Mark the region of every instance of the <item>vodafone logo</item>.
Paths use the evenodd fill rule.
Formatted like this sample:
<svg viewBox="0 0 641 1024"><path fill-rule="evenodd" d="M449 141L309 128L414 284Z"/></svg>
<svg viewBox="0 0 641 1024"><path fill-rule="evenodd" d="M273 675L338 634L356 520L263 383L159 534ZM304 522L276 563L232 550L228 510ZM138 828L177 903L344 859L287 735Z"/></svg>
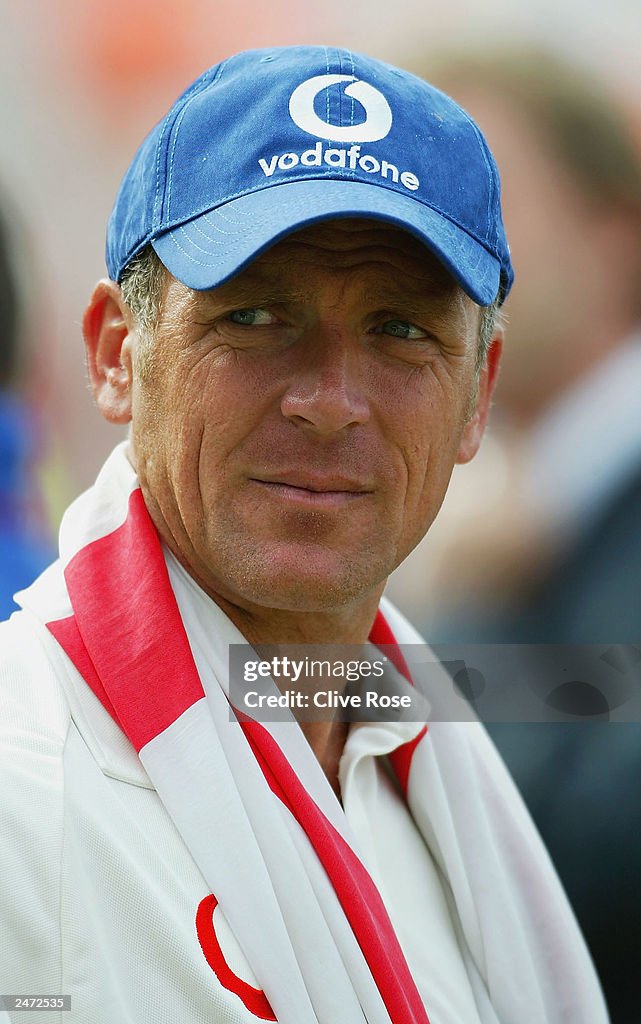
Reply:
<svg viewBox="0 0 641 1024"><path fill-rule="evenodd" d="M292 94L289 103L289 112L292 119L297 126L307 133L318 138L339 142L371 142L380 140L387 136L392 126L392 113L388 103L382 93L372 86L358 79L354 76L338 74L327 74L310 78L299 85ZM315 99L322 90L342 82L352 82L344 90L344 95L356 101L365 109L366 119L357 125L336 126L323 121L317 114L314 108Z"/></svg>
<svg viewBox="0 0 641 1024"><path fill-rule="evenodd" d="M258 164L266 179L276 175L279 181L282 174L302 175L309 178L316 176L313 168L324 168L323 177L327 176L327 167L334 170L333 176L340 180L343 171L352 172L349 176L357 180L372 176L387 184L411 192L417 191L421 185L418 176L398 163L398 157L403 158L403 153L390 151L363 152L361 143L379 142L388 136L392 126L393 117L388 101L378 89L352 75L336 74L324 74L309 78L295 88L289 99L289 113L296 126L308 135L315 137L319 141L302 151L295 149L258 156ZM331 87L343 88L345 97L357 102L366 116L356 124L335 125L321 118L317 112L319 94Z"/></svg>

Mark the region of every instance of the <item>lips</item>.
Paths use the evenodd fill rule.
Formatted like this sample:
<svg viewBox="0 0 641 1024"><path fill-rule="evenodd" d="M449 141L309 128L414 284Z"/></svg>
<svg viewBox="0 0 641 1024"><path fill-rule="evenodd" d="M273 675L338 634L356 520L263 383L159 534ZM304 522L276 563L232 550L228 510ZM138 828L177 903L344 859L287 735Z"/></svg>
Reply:
<svg viewBox="0 0 641 1024"><path fill-rule="evenodd" d="M372 493L373 488L362 481L336 474L329 475L305 472L291 472L276 473L250 478L251 482L261 489L265 497L272 498L282 503L310 509L337 508L363 498Z"/></svg>
<svg viewBox="0 0 641 1024"><path fill-rule="evenodd" d="M328 475L306 472L288 471L282 473L278 472L252 477L254 481L261 484L287 487L317 494L328 493L345 493L358 494L370 492L373 488L365 482L339 475Z"/></svg>

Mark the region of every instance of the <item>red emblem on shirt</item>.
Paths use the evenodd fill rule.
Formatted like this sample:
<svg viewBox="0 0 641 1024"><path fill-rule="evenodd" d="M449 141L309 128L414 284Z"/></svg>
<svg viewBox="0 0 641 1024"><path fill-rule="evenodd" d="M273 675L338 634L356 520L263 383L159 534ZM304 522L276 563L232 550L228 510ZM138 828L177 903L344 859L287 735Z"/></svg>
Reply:
<svg viewBox="0 0 641 1024"><path fill-rule="evenodd" d="M196 927L198 938L206 960L223 987L237 995L249 1011L260 1019L271 1021L277 1020L263 991L249 984L232 971L225 958L214 926L214 911L218 903L215 895L211 894L203 899L199 905L196 916Z"/></svg>

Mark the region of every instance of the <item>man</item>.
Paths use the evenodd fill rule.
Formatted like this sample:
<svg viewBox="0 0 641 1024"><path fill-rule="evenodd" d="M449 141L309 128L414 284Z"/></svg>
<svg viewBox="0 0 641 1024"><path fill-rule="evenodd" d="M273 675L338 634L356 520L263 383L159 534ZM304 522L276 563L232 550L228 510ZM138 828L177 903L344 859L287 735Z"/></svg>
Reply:
<svg viewBox="0 0 641 1024"><path fill-rule="evenodd" d="M397 643L419 643L413 629L381 597L387 576L421 538L439 509L453 465L471 459L482 437L502 342L491 321L513 278L501 221L497 169L477 128L449 98L404 72L345 51L303 47L241 54L204 73L145 141L125 177L108 227L108 280L98 283L83 319L90 376L98 407L111 422L130 423L130 440L109 458L94 487L69 508L61 527L61 559L27 592L2 637L8 697L1 736L10 837L3 864L4 988L71 995L71 1020L346 1022L377 1024L606 1021L599 988L574 921L537 836L480 727L420 722L268 722L230 710L229 645L314 642L382 645L402 672Z"/></svg>

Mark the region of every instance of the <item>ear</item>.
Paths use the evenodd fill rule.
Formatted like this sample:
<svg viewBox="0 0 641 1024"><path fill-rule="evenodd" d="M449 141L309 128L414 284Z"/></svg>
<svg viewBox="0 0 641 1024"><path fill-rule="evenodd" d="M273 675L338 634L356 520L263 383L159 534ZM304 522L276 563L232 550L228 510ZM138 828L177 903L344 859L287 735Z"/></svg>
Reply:
<svg viewBox="0 0 641 1024"><path fill-rule="evenodd" d="M503 344L503 333L499 329L494 335L489 347L485 363L479 375L478 394L472 415L465 426L456 457L456 463L461 464L469 462L474 456L479 448L488 418L492 397L497 380Z"/></svg>
<svg viewBox="0 0 641 1024"><path fill-rule="evenodd" d="M130 312L123 299L119 285L109 279L103 279L95 286L83 318L83 331L91 389L100 412L110 422L118 424L128 423L131 419L132 367L132 351L135 329Z"/></svg>

